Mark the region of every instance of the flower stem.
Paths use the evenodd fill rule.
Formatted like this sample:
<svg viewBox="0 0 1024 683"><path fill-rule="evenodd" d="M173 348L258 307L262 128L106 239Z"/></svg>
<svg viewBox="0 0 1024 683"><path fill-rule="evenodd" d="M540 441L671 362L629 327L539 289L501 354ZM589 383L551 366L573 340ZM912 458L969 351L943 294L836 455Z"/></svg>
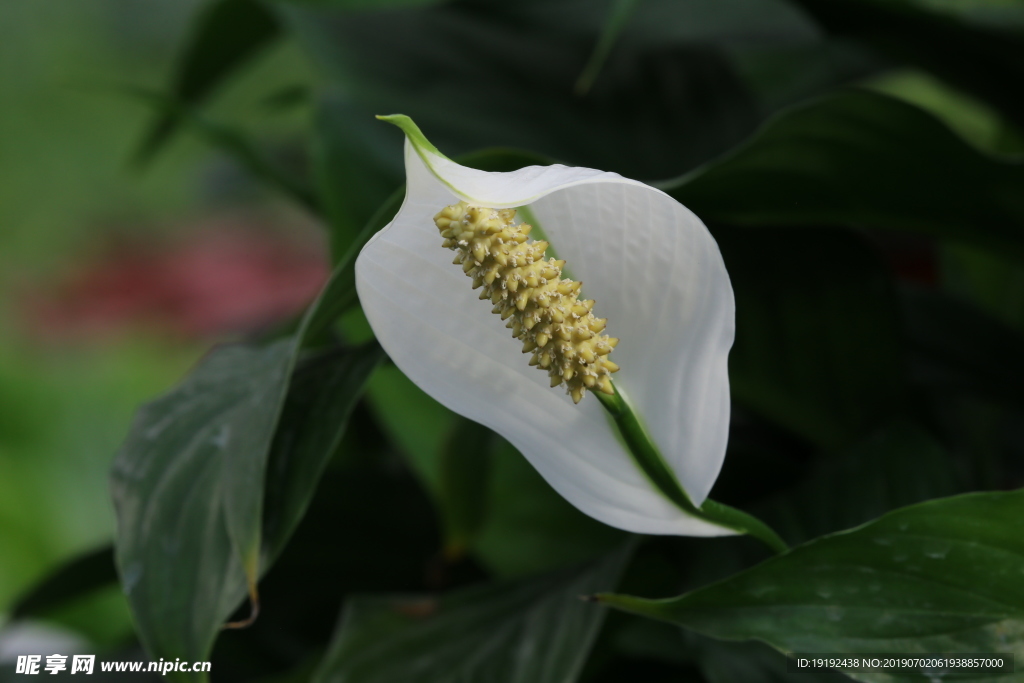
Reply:
<svg viewBox="0 0 1024 683"><path fill-rule="evenodd" d="M687 514L723 527L757 538L778 553L788 551L788 546L775 531L760 520L742 511L708 499L699 507L694 505L657 448L630 404L617 387L614 395L607 395L600 392L593 392L615 422L636 463L661 493Z"/></svg>

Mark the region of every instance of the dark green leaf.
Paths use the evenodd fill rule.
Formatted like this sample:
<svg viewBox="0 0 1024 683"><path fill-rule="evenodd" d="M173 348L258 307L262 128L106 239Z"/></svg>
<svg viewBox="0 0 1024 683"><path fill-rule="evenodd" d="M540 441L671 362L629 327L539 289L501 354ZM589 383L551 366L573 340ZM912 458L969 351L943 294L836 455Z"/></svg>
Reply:
<svg viewBox="0 0 1024 683"><path fill-rule="evenodd" d="M380 428L386 437L405 458L408 464L435 498L439 500L441 483L441 454L447 438L460 418L426 394L396 367L388 366L380 368L371 380L367 392L368 403Z"/></svg>
<svg viewBox="0 0 1024 683"><path fill-rule="evenodd" d="M441 453L439 503L446 533L445 550L448 557L460 557L475 539L484 522L487 509L490 476L492 468L492 447L494 443L494 433L489 429L466 418L460 418L451 432Z"/></svg>
<svg viewBox="0 0 1024 683"><path fill-rule="evenodd" d="M932 501L894 511L862 527L820 538L727 579L676 598L652 600L620 595L601 596L604 602L635 613L676 623L712 637L730 640L759 639L785 652L1004 653L1024 654L1024 538L1020 533L1020 520L1024 514L1024 491L970 494ZM895 675L864 680L904 680Z"/></svg>
<svg viewBox="0 0 1024 683"><path fill-rule="evenodd" d="M288 544L260 584L261 614L251 628L225 631L218 639L212 656L214 672L224 680L245 681L274 678L302 662L319 663L334 631L343 599L354 592L381 591L421 592L432 588L431 580L437 578L437 555L441 540L434 506L417 480L390 449L365 406L358 406L350 420L342 445L326 469L306 513ZM445 568L447 581L460 578L449 568ZM310 669L303 680L309 681Z"/></svg>
<svg viewBox="0 0 1024 683"><path fill-rule="evenodd" d="M315 679L318 683L408 681L423 683L458 680L499 682L566 683L576 680L603 619L600 609L579 599L599 587L615 585L632 548L630 544L607 557L584 567L522 581L489 584L437 597L361 597L348 600L338 633Z"/></svg>
<svg viewBox="0 0 1024 683"><path fill-rule="evenodd" d="M266 553L271 559L278 555L304 515L329 460L336 451L347 426L348 419L369 377L384 357L383 349L374 341L359 349L322 352L302 363L293 376L287 400L275 435L267 470L267 484L263 533Z"/></svg>
<svg viewBox="0 0 1024 683"><path fill-rule="evenodd" d="M198 15L188 44L180 57L168 94L169 99L181 105L197 105L204 101L233 74L248 63L279 36L281 29L277 16L258 0L216 0ZM153 156L172 136L180 122L177 117L164 112L154 122L139 151L139 159L144 162Z"/></svg>
<svg viewBox="0 0 1024 683"><path fill-rule="evenodd" d="M1024 164L987 157L961 140L937 120L921 110L887 96L863 91L845 91L788 111L768 123L750 142L726 157L682 179L670 193L705 219L754 226L776 225L845 226L911 231L981 245L1024 258Z"/></svg>
<svg viewBox="0 0 1024 683"><path fill-rule="evenodd" d="M764 231L725 228L714 231L732 278L737 308L737 336L730 358L730 379L734 397L754 410L819 445L835 446L854 441L890 416L898 405L901 389L902 353L898 313L886 268L863 240L848 232L801 229Z"/></svg>
<svg viewBox="0 0 1024 683"><path fill-rule="evenodd" d="M16 601L10 608L9 612L12 619L40 616L52 609L91 593L117 581L113 548L108 545L76 557L58 568Z"/></svg>
<svg viewBox="0 0 1024 683"><path fill-rule="evenodd" d="M152 656L203 660L219 629L247 590L253 595L259 570L260 526L266 459L287 386L291 360L297 344L290 338L263 347L227 346L215 349L179 387L140 409L112 469L112 489L119 522L117 548L123 586L132 606L141 639Z"/></svg>
<svg viewBox="0 0 1024 683"><path fill-rule="evenodd" d="M899 60L931 71L953 85L994 105L1019 126L1024 124L1024 101L1013 88L1007 88L1005 84L1021 82L1024 77L1024 31L996 30L963 22L940 11L934 13L925 8L930 3L886 0L791 0L829 32L841 38L861 41ZM947 3L950 7L977 3ZM1017 8L1018 22L1021 13Z"/></svg>
<svg viewBox="0 0 1024 683"><path fill-rule="evenodd" d="M359 231L404 180L402 165L389 165L379 152L395 142L392 132L373 117L353 106L340 95L334 94L321 97L316 111L311 147L314 170L325 215L330 227L332 254L340 258L353 243Z"/></svg>
<svg viewBox="0 0 1024 683"><path fill-rule="evenodd" d="M473 545L473 553L490 571L499 576L518 576L550 570L587 559L608 551L623 542L625 533L596 521L576 509L557 493L512 445L500 438L494 450L487 501L487 515Z"/></svg>
<svg viewBox="0 0 1024 683"><path fill-rule="evenodd" d="M822 669L792 673L787 670L788 665L786 656L758 642L726 642L703 637L691 632L683 632L683 636L701 672L708 683L840 683L851 680L846 676L831 669Z"/></svg>
<svg viewBox="0 0 1024 683"><path fill-rule="evenodd" d="M903 294L904 314L913 363L911 367L916 380L929 387L968 393L1019 406L1024 404L1024 340L1018 332L968 303L937 292L907 289Z"/></svg>
<svg viewBox="0 0 1024 683"><path fill-rule="evenodd" d="M636 9L639 0L613 0L612 7L597 44L577 82L575 88L577 94L583 95L588 92L599 74L621 33L629 21Z"/></svg>
<svg viewBox="0 0 1024 683"><path fill-rule="evenodd" d="M1024 28L1024 4L1014 0L971 0L967 2L950 3L943 0L896 0L895 4L903 4L940 14L957 18L963 21L1002 30L1019 30Z"/></svg>
<svg viewBox="0 0 1024 683"><path fill-rule="evenodd" d="M354 252L335 271L318 300L310 307L297 334L262 347L239 345L217 348L180 386L140 410L112 469L112 488L118 517L117 562L143 644L154 657L204 660L221 626L247 592L255 600L257 579L266 566L265 558L278 552L302 514L323 465L337 443L344 420L381 352L373 347L353 352L354 359L338 357L319 375L325 384L313 391L305 383L296 387L308 395L293 396L290 409L284 404L297 354L305 341L319 339L343 311L354 302L353 272ZM271 501L285 507L268 513L270 545L263 548L264 495L269 453L282 410L290 412L276 443ZM310 429L295 405L338 421ZM330 389L348 388L351 394L333 395Z"/></svg>
<svg viewBox="0 0 1024 683"><path fill-rule="evenodd" d="M403 113L413 117L438 147L451 157L482 147L496 145L539 150L570 163L618 171L632 177L667 177L718 155L751 133L759 118L752 99L722 51L697 45L623 46L606 65L599 80L586 98L573 95L573 87L597 39L565 24L540 26L509 3L459 3L438 8L392 12L348 13L290 6L284 13L315 63L337 81L363 115ZM402 162L397 144L391 157L393 166ZM531 112L542 106L544 126Z"/></svg>
<svg viewBox="0 0 1024 683"><path fill-rule="evenodd" d="M821 535L857 526L897 508L962 492L967 488L958 479L954 465L949 455L933 437L913 423L898 421L886 426L844 451L816 461L796 488L756 511L792 542L803 542Z"/></svg>

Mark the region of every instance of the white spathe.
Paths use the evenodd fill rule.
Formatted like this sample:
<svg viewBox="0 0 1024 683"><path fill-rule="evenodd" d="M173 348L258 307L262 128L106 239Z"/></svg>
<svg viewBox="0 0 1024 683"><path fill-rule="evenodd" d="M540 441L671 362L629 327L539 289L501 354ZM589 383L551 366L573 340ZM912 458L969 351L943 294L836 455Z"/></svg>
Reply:
<svg viewBox="0 0 1024 683"><path fill-rule="evenodd" d="M501 434L525 456L553 488L583 512L611 526L638 533L710 536L736 533L684 513L654 488L616 436L616 428L595 396L588 395L576 406L562 388L550 388L548 374L530 366L522 347L452 259L432 220L437 211L462 199L474 205L498 208L527 206L573 278L582 281L584 297L596 300L595 314L608 320L607 332L621 340L611 357L622 369L613 376L617 389L627 397L690 498L698 505L707 497L725 457L730 415L727 357L734 338L734 299L729 278L716 243L697 216L663 192L613 173L564 166L528 167L509 173L489 173L463 167L436 153L419 135L405 141L406 197L397 216L365 245L355 265L359 299L380 343L398 367L423 390L448 408Z"/></svg>

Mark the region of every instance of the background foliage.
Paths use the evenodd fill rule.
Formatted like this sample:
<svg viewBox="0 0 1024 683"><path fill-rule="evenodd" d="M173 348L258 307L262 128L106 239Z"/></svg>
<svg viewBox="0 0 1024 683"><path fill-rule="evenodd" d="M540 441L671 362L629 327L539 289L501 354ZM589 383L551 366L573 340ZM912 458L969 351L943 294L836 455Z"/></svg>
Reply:
<svg viewBox="0 0 1024 683"><path fill-rule="evenodd" d="M70 86L47 70L70 60L58 50L34 51L13 32L0 44L29 69L2 58L3 135L0 262L54 269L85 245L90 222L72 218L117 210L155 223L198 192L182 179L199 174L209 208L246 205L301 232L310 222L323 228L332 271L306 310L212 334L220 342L177 385L127 419L128 407L170 385L210 340L138 332L100 346L41 352L27 333L0 346L0 542L0 599L10 617L5 634L31 623L62 627L108 658L212 659L215 680L409 681L788 681L781 650L1024 652L1021 540L1024 379L1024 137L1024 6L1008 0L611 0L215 0L137 9L113 0L77 14L127 44L96 49L91 76ZM394 214L402 194L401 139L373 114L410 114L442 150L479 169L508 170L548 160L605 169L654 183L698 213L718 240L737 295L737 340L730 359L734 417L725 467L711 497L760 515L798 548L773 560L750 539L634 538L586 518L558 497L506 442L434 403L388 363L359 312L351 266L361 244ZM0 10L68 45L88 38L48 3L13 2ZM86 136L26 137L41 115L92 131ZM108 458L124 428L129 430L110 471L118 531L103 503ZM623 612L577 600L600 591ZM222 631L224 622L249 622L258 603L260 615L247 629ZM118 163L129 163L138 182L116 176ZM160 45L175 56L159 76ZM12 279L3 307L19 310Z"/></svg>

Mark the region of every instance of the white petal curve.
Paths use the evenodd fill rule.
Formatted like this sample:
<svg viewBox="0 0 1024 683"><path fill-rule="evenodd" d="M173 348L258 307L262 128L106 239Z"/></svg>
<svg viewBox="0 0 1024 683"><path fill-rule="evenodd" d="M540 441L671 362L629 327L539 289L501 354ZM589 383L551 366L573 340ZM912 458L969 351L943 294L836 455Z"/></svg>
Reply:
<svg viewBox="0 0 1024 683"><path fill-rule="evenodd" d="M442 156L407 143L407 166L409 157L408 151L411 146L431 171L457 197L475 205L493 208L513 208L528 205L548 194L577 185L593 183L621 183L644 187L649 187L639 182L625 178L615 173L580 167L569 167L558 164L546 166L528 166L512 172L501 173L481 171L463 166Z"/></svg>
<svg viewBox="0 0 1024 683"><path fill-rule="evenodd" d="M615 429L599 403L592 396L576 406L562 390L549 388L547 374L529 366L518 342L486 301L480 301L459 267L451 263L452 253L444 248L431 218L445 206L469 194L457 193L433 174L408 142L406 146L407 196L396 218L365 245L356 263L356 285L365 312L379 340L399 368L421 388L447 407L500 433L514 445L559 493L588 515L612 526L639 533L715 536L734 532L686 515L654 489L616 437ZM570 216L565 230L551 222L563 212L576 212L575 200L567 203L558 197L575 189L600 194L610 187L628 188L631 197L659 196L678 207L678 203L657 191L614 174L566 167L525 169L511 174L485 174L437 157L449 165L441 169L446 180L471 189L473 203L496 206L522 206L525 196L551 199L533 204L552 240L565 238L566 244L556 243L562 259L579 252L578 261L593 249L576 250L590 240L580 233L582 214ZM679 438L679 428L665 429L666 417L674 407L692 407L691 392L672 387L647 360L641 360L630 374L624 368L616 377L630 378L623 386L644 415L656 440L682 477L694 471L701 482L722 463L718 454L713 465L696 466L667 449L666 445L717 443L709 428L698 430L698 437ZM659 331L647 352L615 354L616 359L679 353L665 347L665 331ZM610 332L624 338L618 349L627 348L627 328L612 318L614 307L603 306L599 297L597 314L609 318ZM722 393L720 386L708 412L721 419L723 395L726 427L728 423L728 380ZM675 375L691 379L701 377L695 366L702 358L672 365ZM645 405L660 389L668 406ZM607 201L598 201L597 212L611 215L616 211ZM717 387L718 373L706 370L704 380ZM584 287L588 297L596 298L598 288ZM635 346L647 348L646 336ZM569 263L579 274L582 264ZM610 270L617 282L622 274Z"/></svg>
<svg viewBox="0 0 1024 683"><path fill-rule="evenodd" d="M595 300L594 314L608 319L607 333L621 338L612 356L621 369L614 377L617 386L628 398L694 504L700 505L707 497L724 461L730 418L729 384L727 362L735 331L735 305L730 281L716 242L699 219L674 199L650 187L618 184L586 184L550 194L529 207L575 278L583 282L582 295Z"/></svg>

